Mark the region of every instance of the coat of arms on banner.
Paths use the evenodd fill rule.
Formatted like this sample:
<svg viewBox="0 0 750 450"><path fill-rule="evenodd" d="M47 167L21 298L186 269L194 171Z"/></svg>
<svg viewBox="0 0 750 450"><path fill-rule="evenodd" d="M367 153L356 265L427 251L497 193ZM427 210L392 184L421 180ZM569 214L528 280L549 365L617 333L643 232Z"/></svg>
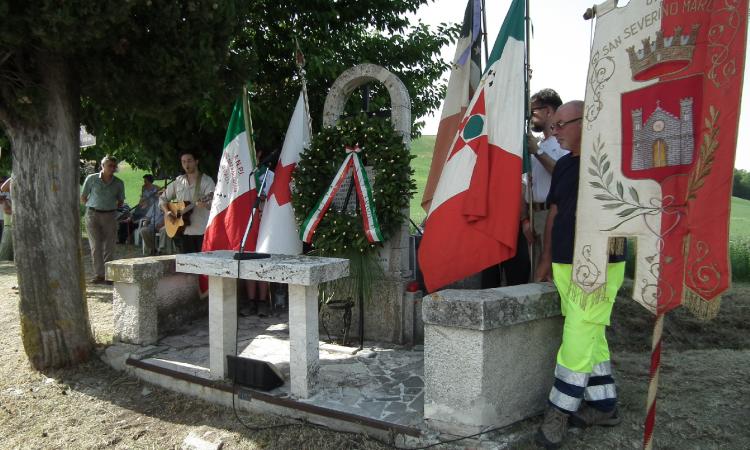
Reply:
<svg viewBox="0 0 750 450"><path fill-rule="evenodd" d="M577 222L573 280L589 294L603 287L608 253L616 237L632 237L637 258L633 298L654 313L663 313L684 303L706 317L715 312L719 297L729 287L728 244L729 209L745 52L748 0L727 0L708 2L633 0L626 6L598 12L587 86L578 209L598 212L589 220Z"/></svg>
<svg viewBox="0 0 750 450"><path fill-rule="evenodd" d="M660 182L673 175L689 173L695 158L696 143L699 139L700 121L694 111L700 111L702 76L695 76L682 79L660 82L639 90L623 93L621 100L622 128L622 173L629 179L650 179Z"/></svg>

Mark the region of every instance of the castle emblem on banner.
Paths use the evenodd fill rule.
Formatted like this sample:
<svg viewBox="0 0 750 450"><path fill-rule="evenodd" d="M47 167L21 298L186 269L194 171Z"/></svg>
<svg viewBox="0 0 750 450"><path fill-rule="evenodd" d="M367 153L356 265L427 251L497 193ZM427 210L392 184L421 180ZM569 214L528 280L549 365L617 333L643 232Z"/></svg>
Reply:
<svg viewBox="0 0 750 450"><path fill-rule="evenodd" d="M694 160L700 124L694 112L699 111L702 105L700 96L702 79L701 74L688 77L659 82L644 88L622 94L622 134L623 138L622 165L623 174L632 179L652 179L660 182L671 175L688 173ZM646 81L681 71L691 64L700 25L696 24L691 27L689 34L683 34L683 26L676 26L673 35L665 36L661 31L657 31L655 41L648 37L642 41L642 48L636 51L634 46L627 48L632 76L636 81Z"/></svg>
<svg viewBox="0 0 750 450"><path fill-rule="evenodd" d="M679 101L680 116L676 117L667 111L661 108L659 100L656 104L656 109L643 124L643 108L631 110L633 142L631 166L631 170L642 170L667 166L688 165L692 163L694 146L693 119L693 98L686 98Z"/></svg>

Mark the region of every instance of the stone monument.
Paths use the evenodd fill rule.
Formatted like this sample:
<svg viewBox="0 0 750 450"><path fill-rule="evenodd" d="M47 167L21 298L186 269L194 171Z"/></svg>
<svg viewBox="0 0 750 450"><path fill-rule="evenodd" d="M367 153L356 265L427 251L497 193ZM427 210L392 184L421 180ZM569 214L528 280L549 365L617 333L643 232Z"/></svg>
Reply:
<svg viewBox="0 0 750 450"><path fill-rule="evenodd" d="M413 326L413 302L407 302L404 295L406 284L414 277L409 267L409 237L408 224L406 221L397 233L384 243L378 255L385 277L373 287L373 298L364 300L364 339L383 341L402 344L409 340ZM325 101L323 117L323 127L334 126L342 114L347 101L354 90L361 86L371 82L380 82L388 89L391 103L391 122L395 130L400 133L407 148L410 146L411 120L410 98L406 88L399 78L381 66L370 64L361 64L348 69L339 76L333 84ZM352 317L350 336L359 336L358 307L355 300ZM409 217L409 208L403 211L405 217ZM340 329L335 323L331 328Z"/></svg>

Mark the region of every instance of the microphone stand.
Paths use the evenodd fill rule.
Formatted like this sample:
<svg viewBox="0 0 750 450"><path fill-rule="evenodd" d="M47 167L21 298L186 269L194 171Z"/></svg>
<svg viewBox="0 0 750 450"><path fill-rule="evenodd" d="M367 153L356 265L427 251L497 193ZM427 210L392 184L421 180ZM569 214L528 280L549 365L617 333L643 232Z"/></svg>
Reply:
<svg viewBox="0 0 750 450"><path fill-rule="evenodd" d="M257 196L252 208L250 217L240 245L239 251L233 255L233 259L239 261L244 260L269 258L271 254L254 252L245 252L244 250L248 236L255 222L255 216L261 202L265 188L268 173L271 168L267 167ZM257 168L250 172L249 176L252 177L257 170Z"/></svg>

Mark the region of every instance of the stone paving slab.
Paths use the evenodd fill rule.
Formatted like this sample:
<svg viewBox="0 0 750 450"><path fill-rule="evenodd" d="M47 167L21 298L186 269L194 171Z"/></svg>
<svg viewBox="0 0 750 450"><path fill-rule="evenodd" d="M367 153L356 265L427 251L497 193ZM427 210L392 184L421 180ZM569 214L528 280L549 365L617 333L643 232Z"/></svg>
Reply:
<svg viewBox="0 0 750 450"><path fill-rule="evenodd" d="M354 353L356 348L328 344L321 342L319 382L315 394L302 402L347 413L409 427L424 428L423 411L424 398L423 365L423 353L421 347L406 349L398 347L390 348L366 345L365 351ZM284 398L290 397L289 370L290 353L287 314L262 317L257 316L241 317L238 324L238 351L241 356L266 361L275 365L286 379L284 385L267 393L273 396ZM207 318L192 323L191 327L161 339L157 344L158 351L149 353L146 362L209 380L209 343Z"/></svg>

